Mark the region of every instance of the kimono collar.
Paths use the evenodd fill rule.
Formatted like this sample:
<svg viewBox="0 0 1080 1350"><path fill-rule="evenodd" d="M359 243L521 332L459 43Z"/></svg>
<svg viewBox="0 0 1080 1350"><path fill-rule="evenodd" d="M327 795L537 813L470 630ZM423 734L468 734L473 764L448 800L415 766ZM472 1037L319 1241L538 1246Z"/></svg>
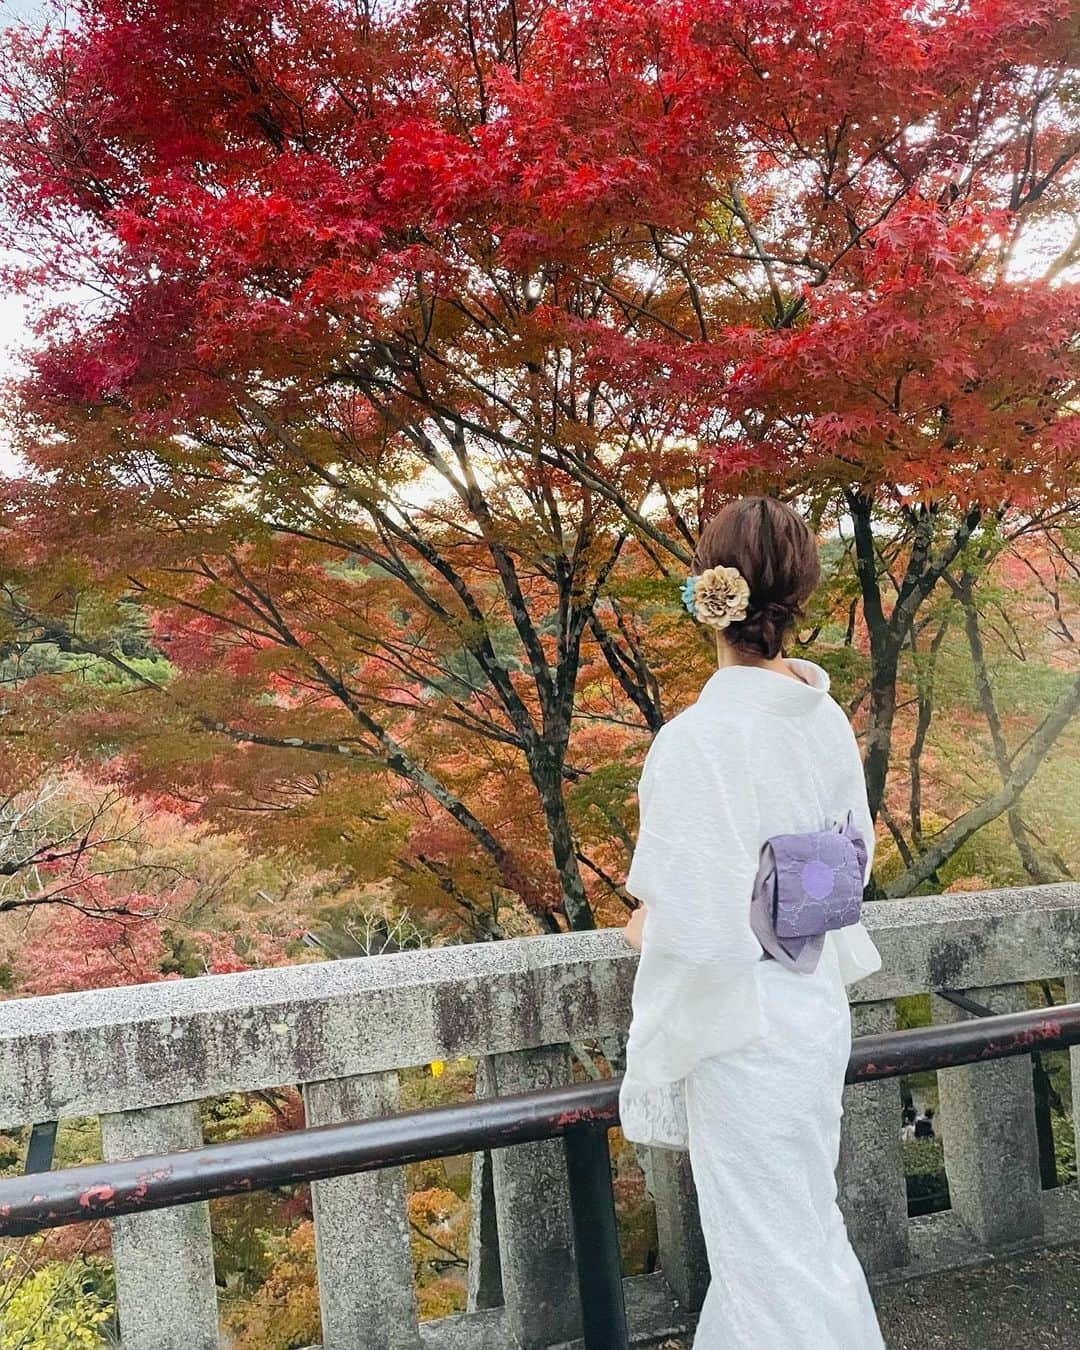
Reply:
<svg viewBox="0 0 1080 1350"><path fill-rule="evenodd" d="M815 663L800 658L787 658L787 664L799 674L806 683L774 670L752 665L730 665L717 670L706 682L699 695L698 702L704 704L713 702L751 707L787 715L804 715L813 711L828 695L830 680L827 672Z"/></svg>

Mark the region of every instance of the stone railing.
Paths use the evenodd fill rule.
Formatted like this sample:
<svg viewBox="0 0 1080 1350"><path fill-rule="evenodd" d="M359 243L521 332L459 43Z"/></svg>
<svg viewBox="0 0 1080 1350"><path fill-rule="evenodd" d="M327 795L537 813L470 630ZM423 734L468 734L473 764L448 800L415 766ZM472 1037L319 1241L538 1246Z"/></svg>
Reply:
<svg viewBox="0 0 1080 1350"><path fill-rule="evenodd" d="M477 1058L480 1093L513 1092L569 1080L572 1041L617 1036L627 1025L634 959L614 932L526 939L0 1003L0 1125L9 1127L58 1118L100 1115L105 1156L121 1159L200 1143L199 1100L231 1092L301 1084L311 1125L383 1114L396 1109L399 1069L462 1056ZM578 1333L566 1181L560 1144L544 1142L476 1157L473 1180L474 1207L469 1312L417 1327L402 1172L396 1170L317 1182L312 1187L324 1336L326 1350L416 1350L423 1346L534 1350L571 1341ZM853 1240L872 1275L896 1275L1080 1234L1080 1209L1072 1186L1044 1192L1040 1185L1030 1060L1025 1057L941 1072L938 1086L952 1210L909 1221L901 1161L899 1088L895 1080L846 1089L839 1193ZM1023 982L1064 976L1069 1000L1080 999L1080 884L876 903L866 921L883 955L883 969L851 989L855 1034L893 1029L896 996L956 987L999 1012L1023 1005ZM208 1207L199 1205L113 1220L113 1247L124 1350L216 1350L219 1335ZM638 1339L660 1338L688 1326L708 1278L686 1157L658 1150L645 1160L657 1217L660 1271L625 1281L629 1317ZM967 1014L936 998L935 1015L944 1021Z"/></svg>

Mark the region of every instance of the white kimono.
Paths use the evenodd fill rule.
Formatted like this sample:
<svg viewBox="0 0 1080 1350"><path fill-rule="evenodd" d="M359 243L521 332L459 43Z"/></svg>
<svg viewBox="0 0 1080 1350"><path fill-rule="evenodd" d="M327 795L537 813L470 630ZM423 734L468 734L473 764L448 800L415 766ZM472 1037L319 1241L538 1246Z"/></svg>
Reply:
<svg viewBox="0 0 1080 1350"><path fill-rule="evenodd" d="M647 905L620 1102L622 1127L629 1140L658 1147L689 1148L713 1278L694 1340L695 1350L880 1350L883 1345L869 1294L835 1200L842 1088L850 1044L850 1018L845 985L880 968L880 957L862 923L829 934L814 974L794 973L765 958L749 924L750 897L761 845L771 835L819 830L852 812L872 854L873 836L858 748L846 716L828 693L828 674L810 661L788 662L809 684L761 667L727 666L710 677L695 703L660 730L648 754L639 786L640 831L626 888Z"/></svg>

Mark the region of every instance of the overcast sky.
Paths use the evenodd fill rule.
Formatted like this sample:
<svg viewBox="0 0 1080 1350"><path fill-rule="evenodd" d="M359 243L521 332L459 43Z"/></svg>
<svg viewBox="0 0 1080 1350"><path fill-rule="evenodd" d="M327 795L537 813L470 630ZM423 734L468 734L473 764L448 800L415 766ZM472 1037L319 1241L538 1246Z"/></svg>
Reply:
<svg viewBox="0 0 1080 1350"><path fill-rule="evenodd" d="M0 292L0 373L5 375L13 369L17 350L25 342L24 306L21 298ZM40 0L0 0L0 26L4 26L16 19L32 18L44 15L45 7ZM0 413L0 473L11 472L15 465L3 432L3 419Z"/></svg>

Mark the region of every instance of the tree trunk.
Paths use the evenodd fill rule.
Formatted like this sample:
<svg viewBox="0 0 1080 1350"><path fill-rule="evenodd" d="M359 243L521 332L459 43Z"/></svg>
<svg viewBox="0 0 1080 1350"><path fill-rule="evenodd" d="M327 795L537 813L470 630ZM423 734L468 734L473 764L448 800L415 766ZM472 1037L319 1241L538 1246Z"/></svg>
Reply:
<svg viewBox="0 0 1080 1350"><path fill-rule="evenodd" d="M597 926L588 898L578 862L576 846L570 826L563 795L561 765L550 759L546 765L533 767L533 778L539 793L555 866L562 890L562 905L571 930L593 930Z"/></svg>
<svg viewBox="0 0 1080 1350"><path fill-rule="evenodd" d="M873 819L877 818L883 802L888 775L892 732L896 708L896 684L901 644L885 614L878 576L877 559L872 527L872 499L864 495L852 493L846 497L854 526L855 546L855 567L863 602L863 611L870 641L871 669L869 716L864 751L864 762L869 808Z"/></svg>
<svg viewBox="0 0 1080 1350"><path fill-rule="evenodd" d="M868 724L865 739L864 766L869 806L872 818L876 819L882 809L890 764L891 741L896 709L896 687L900 649L888 630L876 640L871 633L871 655L872 665Z"/></svg>

